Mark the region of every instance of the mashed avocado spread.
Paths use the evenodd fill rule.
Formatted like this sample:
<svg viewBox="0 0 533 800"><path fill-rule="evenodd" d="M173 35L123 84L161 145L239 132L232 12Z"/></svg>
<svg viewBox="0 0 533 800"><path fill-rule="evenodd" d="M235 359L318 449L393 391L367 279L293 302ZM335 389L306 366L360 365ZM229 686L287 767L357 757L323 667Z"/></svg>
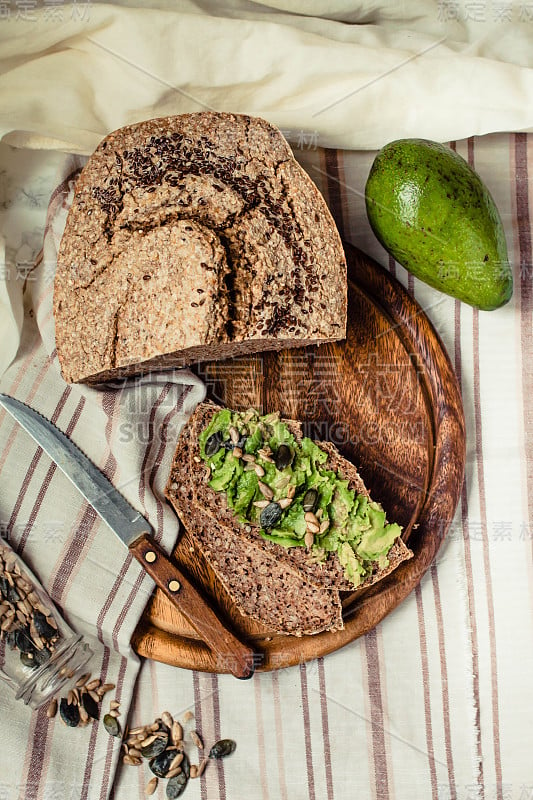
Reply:
<svg viewBox="0 0 533 800"><path fill-rule="evenodd" d="M276 413L261 417L254 409L241 413L225 409L216 413L199 438L200 455L210 469L209 486L216 491L225 492L228 505L240 522L260 527L261 536L285 547L306 546L318 561L325 560L330 552L335 552L344 568L346 578L356 587L377 567L384 568L388 565L387 554L401 532L399 524L388 524L382 506L361 494L356 495L341 475L325 467L329 455L307 437L298 442Z"/></svg>

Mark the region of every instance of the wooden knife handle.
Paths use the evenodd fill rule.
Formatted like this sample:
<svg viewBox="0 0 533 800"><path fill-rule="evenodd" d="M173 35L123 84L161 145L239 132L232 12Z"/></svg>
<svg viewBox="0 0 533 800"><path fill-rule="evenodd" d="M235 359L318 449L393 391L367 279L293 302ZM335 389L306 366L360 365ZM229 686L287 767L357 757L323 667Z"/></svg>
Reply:
<svg viewBox="0 0 533 800"><path fill-rule="evenodd" d="M238 678L250 678L254 671L254 651L240 641L223 625L207 602L178 568L167 556L150 535L144 533L129 546L130 551L154 580L167 597L186 618L206 644L217 654L220 664L228 669Z"/></svg>

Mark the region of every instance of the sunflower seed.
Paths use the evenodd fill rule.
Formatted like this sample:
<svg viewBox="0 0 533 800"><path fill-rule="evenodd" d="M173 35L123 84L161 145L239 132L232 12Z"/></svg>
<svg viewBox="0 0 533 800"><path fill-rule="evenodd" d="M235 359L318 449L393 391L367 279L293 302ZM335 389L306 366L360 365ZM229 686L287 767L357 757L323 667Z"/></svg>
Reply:
<svg viewBox="0 0 533 800"><path fill-rule="evenodd" d="M308 530L305 535L304 540L305 546L308 548L312 547L312 546L314 542L314 534Z"/></svg>
<svg viewBox="0 0 533 800"><path fill-rule="evenodd" d="M154 794L157 788L158 784L158 780L157 776L153 776L148 782L145 789L145 795L150 796Z"/></svg>
<svg viewBox="0 0 533 800"><path fill-rule="evenodd" d="M176 767L180 766L184 758L184 754L182 752L178 752L170 764L170 765L169 769L173 769Z"/></svg>
<svg viewBox="0 0 533 800"><path fill-rule="evenodd" d="M85 673L77 680L75 684L76 688L81 688L85 685L87 680L90 676L90 673Z"/></svg>
<svg viewBox="0 0 533 800"><path fill-rule="evenodd" d="M256 474L259 478L263 477L265 475L265 471L260 465L256 463L254 466L254 470Z"/></svg>
<svg viewBox="0 0 533 800"><path fill-rule="evenodd" d="M92 680L86 684L86 689L89 691L93 690L100 686L100 679L97 678Z"/></svg>
<svg viewBox="0 0 533 800"><path fill-rule="evenodd" d="M208 763L208 758L204 758L200 763L198 767L197 776L198 777L200 777L203 773Z"/></svg>
<svg viewBox="0 0 533 800"><path fill-rule="evenodd" d="M86 723L88 722L90 717L83 705L79 705L80 720L81 722Z"/></svg>
<svg viewBox="0 0 533 800"><path fill-rule="evenodd" d="M264 500L260 501L255 501L253 502L253 506L262 509L267 507L270 503L268 500Z"/></svg>
<svg viewBox="0 0 533 800"><path fill-rule="evenodd" d="M56 716L58 708L58 703L56 698L53 698L49 704L46 713L48 718L53 718Z"/></svg>
<svg viewBox="0 0 533 800"><path fill-rule="evenodd" d="M243 454L242 459L243 461L251 464L255 463L256 459L255 455L251 454Z"/></svg>
<svg viewBox="0 0 533 800"><path fill-rule="evenodd" d="M195 455L194 457L193 455L193 461L198 464L200 464L202 460L200 457Z"/></svg>
<svg viewBox="0 0 533 800"><path fill-rule="evenodd" d="M110 709L110 711L108 712L110 716L117 718L120 716L120 712L117 709L113 708L115 709Z"/></svg>
<svg viewBox="0 0 533 800"><path fill-rule="evenodd" d="M175 746L183 739L183 729L181 725L178 721L174 721L171 730L171 740Z"/></svg>
<svg viewBox="0 0 533 800"><path fill-rule="evenodd" d="M168 779L170 779L182 773L182 769L179 765L177 767L169 769L165 777Z"/></svg>
<svg viewBox="0 0 533 800"><path fill-rule="evenodd" d="M197 777L198 777L198 766L196 765L191 765L190 770L190 778L193 779Z"/></svg>
<svg viewBox="0 0 533 800"><path fill-rule="evenodd" d="M322 534L326 532L329 528L330 524L329 519L325 519L325 520L321 522L320 527L319 533Z"/></svg>
<svg viewBox="0 0 533 800"><path fill-rule="evenodd" d="M191 739L198 748L198 749L203 750L204 747L202 739L196 731L191 731L190 736Z"/></svg>
<svg viewBox="0 0 533 800"><path fill-rule="evenodd" d="M229 435L231 440L233 444L238 444L240 437L238 430L234 427L230 425L229 431Z"/></svg>
<svg viewBox="0 0 533 800"><path fill-rule="evenodd" d="M260 491L267 500L272 500L274 496L274 492L272 490L268 485L263 482L259 480L258 485Z"/></svg>
<svg viewBox="0 0 533 800"><path fill-rule="evenodd" d="M278 501L278 506L279 504L280 508L285 509L289 507L292 503L294 501L290 498L286 497L287 498L283 498Z"/></svg>
<svg viewBox="0 0 533 800"><path fill-rule="evenodd" d="M188 710L184 713L183 720L186 723L194 719L194 714L192 711Z"/></svg>
<svg viewBox="0 0 533 800"><path fill-rule="evenodd" d="M233 454L234 458L239 459L243 456L243 451L241 447L235 446L233 449Z"/></svg>
<svg viewBox="0 0 533 800"><path fill-rule="evenodd" d="M130 748L129 751L129 755L134 758L140 758L143 756L142 755L141 751L136 748Z"/></svg>
<svg viewBox="0 0 533 800"><path fill-rule="evenodd" d="M320 530L320 526L311 522L307 522L307 531L313 534L318 534Z"/></svg>
<svg viewBox="0 0 533 800"><path fill-rule="evenodd" d="M110 702L110 709L119 709L120 705L120 704L118 701L114 700Z"/></svg>
<svg viewBox="0 0 533 800"><path fill-rule="evenodd" d="M162 722L170 729L171 729L174 721L172 716L169 712L165 711L161 714Z"/></svg>

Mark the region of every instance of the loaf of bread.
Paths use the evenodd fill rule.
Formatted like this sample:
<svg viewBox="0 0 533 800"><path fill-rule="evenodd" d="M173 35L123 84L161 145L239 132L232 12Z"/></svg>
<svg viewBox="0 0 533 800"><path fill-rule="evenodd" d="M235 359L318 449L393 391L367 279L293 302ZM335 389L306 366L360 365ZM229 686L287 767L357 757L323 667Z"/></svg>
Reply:
<svg viewBox="0 0 533 800"><path fill-rule="evenodd" d="M166 490L166 495L198 548L215 572L237 608L243 613L261 622L277 633L301 635L341 629L343 625L340 591L354 591L354 586L347 576L335 553L329 553L325 559L317 560L309 550L303 547L286 547L262 537L259 527L241 523L227 504L225 493L213 490L206 481L206 465L200 457L200 436L220 408L209 401L200 404L180 434ZM343 458L332 443L319 442L320 449L329 455L324 467L343 476L355 494L370 496L354 465ZM384 578L413 555L399 536L388 552L386 564L374 566L355 591L360 591ZM303 438L299 421L283 420L297 440Z"/></svg>
<svg viewBox="0 0 533 800"><path fill-rule="evenodd" d="M99 382L155 369L182 366L195 362L343 339L346 325L346 262L340 238L323 198L297 162L281 133L264 120L241 115L204 112L152 120L125 127L107 136L88 160L79 178L59 250L54 292L56 346L63 376L67 382Z"/></svg>

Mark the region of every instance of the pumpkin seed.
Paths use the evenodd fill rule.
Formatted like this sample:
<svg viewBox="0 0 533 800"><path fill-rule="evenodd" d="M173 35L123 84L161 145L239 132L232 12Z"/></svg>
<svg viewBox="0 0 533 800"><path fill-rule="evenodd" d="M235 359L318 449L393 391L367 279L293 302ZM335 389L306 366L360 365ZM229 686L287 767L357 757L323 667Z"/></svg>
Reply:
<svg viewBox="0 0 533 800"><path fill-rule="evenodd" d="M260 515L260 523L263 528L272 528L281 518L283 512L279 504L275 502L271 502L263 509Z"/></svg>
<svg viewBox="0 0 533 800"><path fill-rule="evenodd" d="M94 698L88 692L84 692L81 698L81 703L88 715L94 719L98 719L100 715L98 708L98 703L95 702Z"/></svg>
<svg viewBox="0 0 533 800"><path fill-rule="evenodd" d="M168 735L165 730L160 733L149 738L146 742L141 745L141 752L144 758L153 758L158 756L165 751L168 744Z"/></svg>
<svg viewBox="0 0 533 800"><path fill-rule="evenodd" d="M290 448L286 444L282 444L278 447L275 458L275 463L276 467L280 472L292 464L293 458L293 454Z"/></svg>
<svg viewBox="0 0 533 800"><path fill-rule="evenodd" d="M236 747L236 742L231 739L222 739L215 743L212 747L209 753L209 758L220 759L226 757L230 755L235 751Z"/></svg>
<svg viewBox="0 0 533 800"><path fill-rule="evenodd" d="M314 512L318 498L318 492L314 489L308 489L304 496L302 505L303 505L304 512Z"/></svg>
<svg viewBox="0 0 533 800"><path fill-rule="evenodd" d="M166 795L169 800L174 800L182 795L187 785L188 779L182 771L181 773L171 778L168 782L166 788Z"/></svg>
<svg viewBox="0 0 533 800"><path fill-rule="evenodd" d="M205 444L205 453L208 457L216 454L219 450L222 444L223 436L221 431L218 431L213 434L209 436Z"/></svg>
<svg viewBox="0 0 533 800"><path fill-rule="evenodd" d="M54 637L57 633L56 629L51 626L43 613L39 611L35 611L33 619L38 634L44 639L48 641Z"/></svg>
<svg viewBox="0 0 533 800"><path fill-rule="evenodd" d="M61 718L66 725L72 727L77 727L80 721L80 715L78 706L67 702L66 698L61 698L59 709Z"/></svg>
<svg viewBox="0 0 533 800"><path fill-rule="evenodd" d="M106 731L112 736L116 737L120 735L120 724L116 718L108 714L106 714L103 719L103 724Z"/></svg>
<svg viewBox="0 0 533 800"><path fill-rule="evenodd" d="M150 770L158 777L165 777L169 770L175 755L174 751L163 750L150 760L149 763Z"/></svg>

